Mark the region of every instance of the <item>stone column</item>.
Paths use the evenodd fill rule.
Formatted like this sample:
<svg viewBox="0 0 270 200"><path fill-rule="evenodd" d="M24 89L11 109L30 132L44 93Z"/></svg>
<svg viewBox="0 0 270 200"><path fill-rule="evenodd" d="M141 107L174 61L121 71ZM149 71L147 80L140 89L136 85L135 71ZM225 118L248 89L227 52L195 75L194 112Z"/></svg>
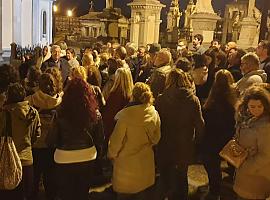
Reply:
<svg viewBox="0 0 270 200"><path fill-rule="evenodd" d="M248 17L253 17L253 11L255 7L255 0L249 0L248 7Z"/></svg>
<svg viewBox="0 0 270 200"><path fill-rule="evenodd" d="M160 25L162 21L161 19L160 21L160 13L161 9L160 11L156 13L155 18L156 18L155 21L155 30L154 43L159 43L159 39Z"/></svg>
<svg viewBox="0 0 270 200"><path fill-rule="evenodd" d="M165 5L161 4L160 1L156 0L135 0L127 5L131 7L131 20L130 41L134 42L137 46L141 45L145 45L154 42L152 41L158 42L159 34L159 26L158 21L160 24L160 12L163 7L165 7ZM138 39L136 34L139 30L139 36ZM138 24L137 19L138 17L139 22L139 26Z"/></svg>
<svg viewBox="0 0 270 200"><path fill-rule="evenodd" d="M255 0L249 0L248 9L248 16L244 18L240 24L241 24L241 29L239 39L237 42L237 43L241 48L246 49L250 47L256 47L258 41L255 41L255 40L257 33L257 25L258 25L253 15L253 11L255 7Z"/></svg>
<svg viewBox="0 0 270 200"><path fill-rule="evenodd" d="M214 35L214 31L216 27L217 20L221 19L220 18L218 15L210 13L195 13L190 16L190 17L192 20L193 33L192 31L193 36L197 34L199 34L203 35L204 39L203 43L210 44L210 43L213 39Z"/></svg>
<svg viewBox="0 0 270 200"><path fill-rule="evenodd" d="M3 61L2 54L3 53L2 48L2 39L3 41L2 34L2 0L0 0L0 62L2 62Z"/></svg>
<svg viewBox="0 0 270 200"><path fill-rule="evenodd" d="M148 15L146 15L142 17L139 23L140 23L139 41L139 43L138 41L139 46L145 46L147 43L149 33L148 32L148 21L149 23Z"/></svg>
<svg viewBox="0 0 270 200"><path fill-rule="evenodd" d="M214 35L214 31L216 27L217 20L221 19L220 18L214 11L211 2L211 0L198 0L196 4L196 12L190 16L190 19L192 19L193 35L199 34L203 35L204 39L204 43L210 44L210 43L213 39Z"/></svg>

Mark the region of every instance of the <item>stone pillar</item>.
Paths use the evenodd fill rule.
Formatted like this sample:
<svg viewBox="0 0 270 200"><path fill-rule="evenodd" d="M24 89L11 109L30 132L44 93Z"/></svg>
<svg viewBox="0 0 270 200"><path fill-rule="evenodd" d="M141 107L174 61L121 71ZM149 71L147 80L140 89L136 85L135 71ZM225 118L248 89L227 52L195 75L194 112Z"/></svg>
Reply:
<svg viewBox="0 0 270 200"><path fill-rule="evenodd" d="M13 42L14 42L19 45L21 45L22 40L21 36L22 37L21 27L22 25L21 21L22 17L21 13L22 11L22 1L20 0L13 0L13 24L12 22L13 29ZM30 10L29 12L31 12Z"/></svg>
<svg viewBox="0 0 270 200"><path fill-rule="evenodd" d="M140 46L144 46L145 44L146 46L145 41L147 41L148 37L148 22L149 20L147 15L141 18L139 23L140 25L139 39L138 44Z"/></svg>
<svg viewBox="0 0 270 200"><path fill-rule="evenodd" d="M248 7L248 17L253 17L253 11L255 7L255 0L249 0Z"/></svg>
<svg viewBox="0 0 270 200"><path fill-rule="evenodd" d="M211 2L211 0L197 0L196 7L196 12L190 16L190 19L192 19L193 35L199 34L203 35L204 39L203 43L205 43L209 44L213 39L214 35L214 31L216 27L217 20L221 19L214 11Z"/></svg>
<svg viewBox="0 0 270 200"><path fill-rule="evenodd" d="M192 24L193 30L192 35L200 34L203 35L204 38L203 43L209 44L213 39L214 35L214 31L216 27L217 20L221 19L220 18L217 14L207 13L195 13L190 16L190 17L192 20Z"/></svg>
<svg viewBox="0 0 270 200"><path fill-rule="evenodd" d="M237 42L237 43L241 48L246 49L250 47L256 47L258 41L255 41L255 39L257 35L258 28L258 24L255 19L253 15L253 11L255 7L255 0L249 0L248 9L248 13L247 17L244 18L240 24L241 25L241 29L239 39Z"/></svg>
<svg viewBox="0 0 270 200"><path fill-rule="evenodd" d="M154 43L159 43L159 38L160 24L162 21L159 19L155 21L155 32Z"/></svg>
<svg viewBox="0 0 270 200"><path fill-rule="evenodd" d="M2 34L2 0L0 0L0 62L2 62L3 61L2 54L3 53L2 48L2 39L3 41Z"/></svg>
<svg viewBox="0 0 270 200"><path fill-rule="evenodd" d="M161 9L166 6L162 4L157 0L135 0L127 5L131 7L131 22L130 37L130 41L135 43L137 46L141 45L145 45L150 43L157 42L158 44L159 34L160 19L160 15Z"/></svg>

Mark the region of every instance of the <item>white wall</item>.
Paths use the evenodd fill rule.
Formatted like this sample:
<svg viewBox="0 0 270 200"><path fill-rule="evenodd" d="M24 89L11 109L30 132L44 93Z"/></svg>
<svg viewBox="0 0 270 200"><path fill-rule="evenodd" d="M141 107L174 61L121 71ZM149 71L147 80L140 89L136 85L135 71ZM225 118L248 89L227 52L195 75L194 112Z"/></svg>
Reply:
<svg viewBox="0 0 270 200"><path fill-rule="evenodd" d="M14 42L20 45L25 46L37 44L48 44L52 42L52 4L54 0L1 0L2 2L1 11L2 9L2 37L0 37L2 43L2 47L4 51L10 51L10 43ZM42 11L46 11L47 20L46 33L45 35L42 35Z"/></svg>
<svg viewBox="0 0 270 200"><path fill-rule="evenodd" d="M13 39L13 28L12 23L13 23L12 19L13 19L12 13L13 9L13 4L12 0L2 0L2 36L1 41L2 39L2 47L4 51L10 49L10 43L12 43Z"/></svg>
<svg viewBox="0 0 270 200"><path fill-rule="evenodd" d="M21 46L25 46L32 45L32 29L33 21L32 12L28 12L31 10L32 10L32 0L24 0L22 1L21 14Z"/></svg>

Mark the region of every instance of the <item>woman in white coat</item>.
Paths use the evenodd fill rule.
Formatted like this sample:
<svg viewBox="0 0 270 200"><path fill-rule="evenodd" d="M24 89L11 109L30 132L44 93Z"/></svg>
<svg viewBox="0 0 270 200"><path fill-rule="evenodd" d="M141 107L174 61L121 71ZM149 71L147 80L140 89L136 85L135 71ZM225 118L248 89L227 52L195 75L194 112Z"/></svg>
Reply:
<svg viewBox="0 0 270 200"><path fill-rule="evenodd" d="M152 93L148 85L140 82L136 83L132 92L132 101L126 107L116 114L115 118L117 122L113 132L110 138L108 154L109 158L113 160L113 175L112 182L114 191L118 193L117 198L122 200L130 199L134 200L149 199L151 198L151 186L153 186L155 181L155 172L154 153L152 147L153 145L157 144L160 138L160 119L158 114L153 105L152 106L153 98Z"/></svg>

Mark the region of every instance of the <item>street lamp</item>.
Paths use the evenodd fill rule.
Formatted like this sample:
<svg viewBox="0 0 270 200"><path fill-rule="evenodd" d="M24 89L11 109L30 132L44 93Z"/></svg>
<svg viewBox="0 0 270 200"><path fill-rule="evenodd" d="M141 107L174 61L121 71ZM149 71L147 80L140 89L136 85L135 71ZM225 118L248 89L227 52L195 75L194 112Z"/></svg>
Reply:
<svg viewBox="0 0 270 200"><path fill-rule="evenodd" d="M72 16L72 10L68 10L67 13L69 24L69 36L71 33L71 28L70 23L70 19Z"/></svg>
<svg viewBox="0 0 270 200"><path fill-rule="evenodd" d="M53 10L55 14L58 10L58 7L55 5L53 5Z"/></svg>

